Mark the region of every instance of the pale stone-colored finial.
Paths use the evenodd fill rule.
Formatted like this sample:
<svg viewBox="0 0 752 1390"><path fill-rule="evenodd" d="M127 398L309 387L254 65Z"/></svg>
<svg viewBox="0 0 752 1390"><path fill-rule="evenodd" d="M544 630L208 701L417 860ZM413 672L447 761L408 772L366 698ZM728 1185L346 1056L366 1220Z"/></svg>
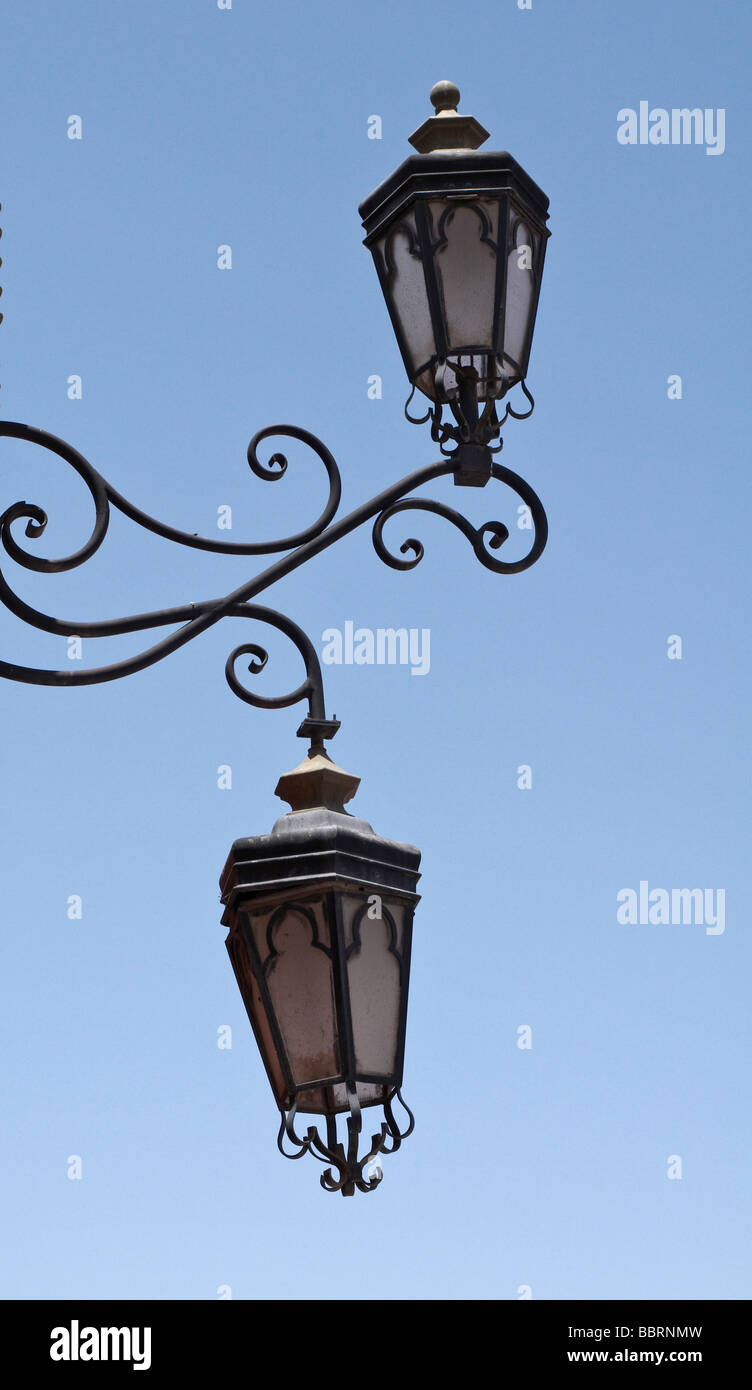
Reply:
<svg viewBox="0 0 752 1390"><path fill-rule="evenodd" d="M430 93L430 99L434 107L436 116L443 112L456 112L460 101L460 92L458 87L453 83L447 80L442 80L435 84Z"/></svg>
<svg viewBox="0 0 752 1390"><path fill-rule="evenodd" d="M335 764L324 754L315 754L306 758L298 767L280 777L275 794L289 804L293 812L323 808L340 813L344 812L345 803L353 798L361 780L346 772Z"/></svg>
<svg viewBox="0 0 752 1390"><path fill-rule="evenodd" d="M460 91L452 81L440 80L431 89L430 98L436 114L424 122L409 138L409 142L421 154L460 152L467 150L475 150L489 138L489 134L474 117L459 114L457 110L460 99Z"/></svg>

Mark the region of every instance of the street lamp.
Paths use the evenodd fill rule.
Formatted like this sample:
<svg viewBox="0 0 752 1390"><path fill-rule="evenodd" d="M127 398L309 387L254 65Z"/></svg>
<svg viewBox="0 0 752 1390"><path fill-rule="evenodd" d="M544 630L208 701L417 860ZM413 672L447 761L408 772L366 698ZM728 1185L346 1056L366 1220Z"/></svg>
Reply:
<svg viewBox="0 0 752 1390"><path fill-rule="evenodd" d="M410 383L429 399L432 435L442 446L450 439L457 443L455 483L480 486L490 475L490 440L498 437L500 424L495 406L515 384L525 382L547 241L548 199L510 154L478 151L489 135L474 117L458 115L459 89L443 80L430 91L435 113L409 139L418 153L409 157L359 205L364 227ZM442 406L449 405L456 424L442 421Z"/></svg>
<svg viewBox="0 0 752 1390"><path fill-rule="evenodd" d="M278 1146L291 1159L311 1153L327 1165L320 1181L328 1191L372 1191L382 1179L378 1156L394 1151L413 1129L413 1117L401 1096L412 934L420 854L413 846L386 840L345 809L359 782L329 759L324 747L341 726L326 713L320 660L309 638L288 616L250 600L368 520L376 553L389 567L409 571L423 559L423 543L409 536L395 553L384 540L385 523L408 509L441 515L466 537L481 565L500 575L522 572L537 561L547 542L547 522L542 503L526 481L494 460L502 446L500 431L507 418L527 418L534 405L525 381L545 251L548 199L509 155L477 152L487 135L475 118L458 114L459 91L442 81L431 90L435 113L410 138L416 151L360 205L364 226L411 386L405 413L416 388L428 399L432 438L439 444L440 460L420 468L336 521L342 488L338 466L327 447L305 428L282 424L259 430L247 448L248 463L256 478L276 483L287 473L288 459L279 450L263 463L258 449L268 438L293 438L314 452L326 471L330 495L315 522L292 536L269 542L227 542L189 534L151 517L121 495L74 447L45 430L0 420L0 435L39 445L75 469L94 502L95 522L87 542L72 555L50 560L23 548L13 531L24 520L26 539L37 542L47 526L47 513L35 503L17 502L0 514L0 546L19 567L49 574L75 569L96 553L106 536L111 506L150 532L188 548L227 554L283 556L228 595L114 620L81 622L55 618L26 604L0 571L0 601L23 622L55 635L97 638L173 625L177 630L122 662L81 670L49 670L0 661L0 677L31 684L73 687L115 680L151 666L225 617L240 617L275 628L292 640L304 663L305 677L294 690L272 697L247 689L235 668L243 657L252 676L268 663L267 649L253 641L232 650L224 668L231 691L248 704L267 709L308 705L297 734L310 744L305 760L279 780L276 793L291 806L268 834L235 841L220 882L228 951L281 1117ZM499 557L510 531L496 519L476 527L446 503L412 494L425 484L450 475L457 486L485 486L492 477L518 496L529 521L530 548L520 560ZM497 405L519 384L530 407L518 412L508 400L500 418ZM380 1110L376 1129L360 1153L364 1111ZM313 1123L299 1133L302 1116L322 1116L325 1134Z"/></svg>
<svg viewBox="0 0 752 1390"><path fill-rule="evenodd" d="M393 1152L412 1129L413 1117L401 1097L413 917L420 852L413 847L379 838L367 823L351 816L344 809L360 782L318 753L279 780L276 793L292 806L267 835L235 841L221 879L224 923L230 927L226 946L282 1118L277 1144L286 1157L297 1158L309 1151L330 1165L320 1178L325 1189L346 1194L371 1190L380 1181L381 1169L370 1166L379 1153ZM363 1156L358 1153L362 1109L381 1107L384 1118ZM311 1125L300 1139L295 1128L298 1115L324 1115L327 1140ZM402 1133L392 1107L399 1099L410 1123ZM336 1116L347 1114L347 1146L338 1139Z"/></svg>

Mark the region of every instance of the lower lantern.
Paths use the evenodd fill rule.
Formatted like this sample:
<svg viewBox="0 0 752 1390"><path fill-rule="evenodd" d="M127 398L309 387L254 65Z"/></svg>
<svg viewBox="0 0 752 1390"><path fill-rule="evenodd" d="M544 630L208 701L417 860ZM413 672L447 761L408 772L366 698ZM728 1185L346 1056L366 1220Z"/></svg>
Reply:
<svg viewBox="0 0 752 1390"><path fill-rule="evenodd" d="M281 777L275 792L293 808L276 822L270 834L235 841L220 880L230 959L282 1119L277 1143L284 1156L297 1159L310 1151L327 1166L320 1179L323 1188L347 1195L376 1188L382 1179L379 1155L394 1152L413 1129L413 1116L401 1097L412 933L420 853L415 847L386 840L344 810L360 783L320 753L312 753L296 770ZM361 1153L362 1110L380 1107L377 1126ZM325 1116L325 1138L315 1124L306 1127L302 1138L295 1128L304 1114ZM392 1109L398 1100L405 1116L402 1131ZM340 1138L338 1116L347 1116Z"/></svg>

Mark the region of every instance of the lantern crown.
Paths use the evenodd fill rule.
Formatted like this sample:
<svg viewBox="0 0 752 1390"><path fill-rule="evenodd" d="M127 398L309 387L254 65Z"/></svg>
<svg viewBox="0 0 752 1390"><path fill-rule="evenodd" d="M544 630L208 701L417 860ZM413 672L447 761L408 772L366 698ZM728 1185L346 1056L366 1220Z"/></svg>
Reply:
<svg viewBox="0 0 752 1390"><path fill-rule="evenodd" d="M344 810L345 803L352 799L360 784L360 779L346 772L335 764L326 754L315 753L306 758L298 767L280 777L274 794L291 806L291 813L320 808L347 814Z"/></svg>
<svg viewBox="0 0 752 1390"><path fill-rule="evenodd" d="M439 150L448 151L475 150L489 138L489 132L472 116L462 115L456 110L460 100L460 92L454 83L444 80L435 84L430 93L430 98L435 110L434 116L426 120L409 138L409 142L420 154L428 154Z"/></svg>

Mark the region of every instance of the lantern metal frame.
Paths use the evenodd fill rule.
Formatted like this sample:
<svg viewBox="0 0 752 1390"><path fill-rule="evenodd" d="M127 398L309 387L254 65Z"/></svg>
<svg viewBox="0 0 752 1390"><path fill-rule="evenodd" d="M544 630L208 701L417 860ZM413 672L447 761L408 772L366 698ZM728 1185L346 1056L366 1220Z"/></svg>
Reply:
<svg viewBox="0 0 752 1390"><path fill-rule="evenodd" d="M337 810L333 799L328 806L294 811L278 820L270 834L235 841L220 880L227 951L281 1117L277 1143L284 1157L296 1159L308 1153L329 1165L319 1179L325 1190L346 1195L374 1190L382 1178L377 1156L395 1152L414 1129L414 1117L402 1095L413 918L418 901L419 849L379 837L367 822ZM290 916L298 916L311 932L311 949L322 951L329 961L336 1033L337 1075L297 1080L270 991L269 978L278 958L274 930ZM358 1066L350 997L349 962L362 948L363 920L373 907L388 928L388 952L396 959L399 973L399 1009L396 1025L393 1068L378 1072ZM362 1155L359 1150L363 1111L381 1106L383 1118ZM325 1140L314 1123L299 1137L295 1123L304 1114L325 1116ZM320 780L321 774L298 771L281 780L277 792L286 800L285 780ZM343 905L343 898L361 900L354 906L348 942ZM359 781L333 769L330 779L348 784L353 794ZM254 917L261 919L265 951L263 956L251 924ZM407 1115L407 1126L401 1130L393 1108L398 1101ZM322 1093L326 1102L306 1107L306 1093ZM372 1099L359 1098L360 1085L380 1088ZM327 925L328 942L320 937L316 908ZM339 1139L337 1121L346 1113L346 1142ZM399 903L402 912L401 931L392 913ZM314 800L328 800L319 784Z"/></svg>
<svg viewBox="0 0 752 1390"><path fill-rule="evenodd" d="M366 234L363 244L371 251L390 319L412 389L404 412L412 424L431 420L431 436L442 448L451 439L457 446L457 462L470 461L469 473L476 472L482 450L497 438L507 417L524 418L532 412L534 402L525 384L538 307L547 240L548 197L508 152L480 152L474 147L412 154L361 203L359 210ZM453 348L449 340L447 313L437 269L437 257L448 244L447 228L459 209L470 209L480 221L479 241L486 244L496 257L490 342L483 344L468 342ZM435 351L424 361L413 364L410 348L392 291L395 268L393 245L396 235L406 235L409 255L421 265ZM521 360L510 357L505 341L508 257L516 247L519 226L528 225L536 237L528 267L533 283ZM512 368L509 382L494 377L498 390L486 394L472 362L474 355L490 356ZM428 412L420 418L409 415L408 407L420 380L430 376L433 394ZM518 383L529 401L530 410L519 413L509 406L500 420L495 405ZM456 121L467 119L444 114L425 123L435 141L439 129L450 127L445 139L455 139ZM498 224L495 237L481 202L485 199L498 204ZM444 382L450 368L459 385L449 393ZM429 204L444 203L435 226ZM443 406L451 408L456 424L443 420ZM481 126L471 142L487 137ZM423 149L419 130L411 141ZM456 479L473 485L472 476Z"/></svg>

